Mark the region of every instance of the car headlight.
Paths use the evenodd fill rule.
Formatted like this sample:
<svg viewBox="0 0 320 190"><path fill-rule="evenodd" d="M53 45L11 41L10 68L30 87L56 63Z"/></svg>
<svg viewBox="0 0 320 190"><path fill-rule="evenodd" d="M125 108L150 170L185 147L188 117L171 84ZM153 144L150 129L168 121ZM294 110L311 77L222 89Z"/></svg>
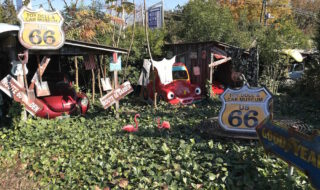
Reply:
<svg viewBox="0 0 320 190"><path fill-rule="evenodd" d="M171 100L174 98L174 93L173 92L169 92L167 95L167 97L170 101Z"/></svg>
<svg viewBox="0 0 320 190"><path fill-rule="evenodd" d="M201 94L201 90L198 86L195 90L196 95L200 95Z"/></svg>
<svg viewBox="0 0 320 190"><path fill-rule="evenodd" d="M83 106L87 106L89 102L88 98L87 97L83 97L81 100L80 104Z"/></svg>

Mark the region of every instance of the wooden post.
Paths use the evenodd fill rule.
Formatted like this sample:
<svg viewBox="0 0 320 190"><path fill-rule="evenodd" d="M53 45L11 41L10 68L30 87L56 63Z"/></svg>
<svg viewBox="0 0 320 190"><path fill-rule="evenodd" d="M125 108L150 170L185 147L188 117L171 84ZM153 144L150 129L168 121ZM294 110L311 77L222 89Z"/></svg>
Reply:
<svg viewBox="0 0 320 190"><path fill-rule="evenodd" d="M102 59L101 60L102 56L97 55L98 65L97 72L98 70L98 84L100 96L101 98L103 96L101 84L101 72L100 74L101 69Z"/></svg>
<svg viewBox="0 0 320 190"><path fill-rule="evenodd" d="M78 74L78 65L77 56L75 56L75 62L74 60L75 66L75 81L76 85L75 83L77 91L79 90L79 84L78 77L79 79Z"/></svg>
<svg viewBox="0 0 320 190"><path fill-rule="evenodd" d="M116 90L119 86L118 81L118 71L114 71L114 80L115 88ZM119 112L118 114L119 108L119 101L116 101L115 105L116 103L116 117L118 120L119 116Z"/></svg>
<svg viewBox="0 0 320 190"><path fill-rule="evenodd" d="M213 93L212 87L213 79L213 74L214 72L213 67L210 67L210 90L209 88L210 92L210 97L213 97L214 94ZM214 56L212 52L210 55L210 64L214 62Z"/></svg>
<svg viewBox="0 0 320 190"><path fill-rule="evenodd" d="M98 68L98 83L100 95L101 98L103 96L101 84L101 79L100 68Z"/></svg>
<svg viewBox="0 0 320 190"><path fill-rule="evenodd" d="M95 99L95 76L94 69L91 69L92 73L92 105L94 103Z"/></svg>
<svg viewBox="0 0 320 190"><path fill-rule="evenodd" d="M103 56L103 60L104 70L103 69L104 76L102 77L106 78L106 70L107 66L106 65L106 61L105 56Z"/></svg>
<svg viewBox="0 0 320 190"><path fill-rule="evenodd" d="M210 67L210 86L211 86L209 90L210 90L210 97L213 97L214 93L213 95L212 84L213 80L213 76L212 76L214 72L213 71L213 67Z"/></svg>

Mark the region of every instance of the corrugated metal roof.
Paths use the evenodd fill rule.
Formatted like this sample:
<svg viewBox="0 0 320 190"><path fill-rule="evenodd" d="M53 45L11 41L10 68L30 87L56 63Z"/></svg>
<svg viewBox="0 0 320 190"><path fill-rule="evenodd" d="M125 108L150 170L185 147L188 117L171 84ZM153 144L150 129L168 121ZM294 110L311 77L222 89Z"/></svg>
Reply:
<svg viewBox="0 0 320 190"><path fill-rule="evenodd" d="M19 31L20 29L20 27L15 25L12 25L4 23L0 23L0 34L3 33L13 31Z"/></svg>
<svg viewBox="0 0 320 190"><path fill-rule="evenodd" d="M116 48L109 46L98 44L86 42L74 40L69 40L68 38L65 42L65 45L77 46L78 47L87 48L97 50L103 51L114 52L118 53L127 54L127 50L125 49L120 48Z"/></svg>
<svg viewBox="0 0 320 190"><path fill-rule="evenodd" d="M125 49L120 48L116 48L109 46L98 44L80 41L76 40L72 40L66 39L64 46L61 47L58 51L64 47L65 45L70 46L84 48L90 50L106 52L114 52L123 54L127 54L127 50ZM16 25L12 25L4 23L0 23L0 35L1 33L10 32L17 33L20 29L20 27ZM34 50L37 52L40 50ZM53 51L55 50L50 50ZM47 51L46 49L45 51Z"/></svg>

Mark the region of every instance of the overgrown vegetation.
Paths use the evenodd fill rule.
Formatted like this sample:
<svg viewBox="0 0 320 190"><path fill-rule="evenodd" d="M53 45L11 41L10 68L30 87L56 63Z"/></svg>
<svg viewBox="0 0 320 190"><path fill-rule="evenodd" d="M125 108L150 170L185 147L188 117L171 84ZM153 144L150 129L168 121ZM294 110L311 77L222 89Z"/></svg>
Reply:
<svg viewBox="0 0 320 190"><path fill-rule="evenodd" d="M49 120L29 118L26 122L20 121L19 126L2 128L0 132L0 163L15 163L18 158L27 171L29 179L39 184L41 188L78 189L100 188L129 189L263 189L309 189L310 185L305 177L296 171L292 179L287 178L287 164L272 156L267 156L258 141L242 141L229 139L209 138L207 134L198 131L201 120L218 115L221 105L219 101L206 101L197 105L182 107L175 107L162 103L155 113L149 105L137 103L136 99L132 97L123 101L120 119L116 119L113 110L105 111L97 105L92 109L86 118L78 117L61 120ZM133 123L133 115L140 112L139 131L133 134L128 134L121 131L121 127L128 123ZM168 131L157 130L155 119L158 115L165 120L170 121L172 130Z"/></svg>

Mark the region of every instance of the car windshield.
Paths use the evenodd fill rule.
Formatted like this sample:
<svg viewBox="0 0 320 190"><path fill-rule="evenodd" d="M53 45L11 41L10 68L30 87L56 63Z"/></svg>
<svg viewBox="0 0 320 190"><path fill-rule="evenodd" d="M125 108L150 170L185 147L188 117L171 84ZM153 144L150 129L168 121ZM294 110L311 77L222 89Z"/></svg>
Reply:
<svg viewBox="0 0 320 190"><path fill-rule="evenodd" d="M173 78L173 80L188 80L188 75L185 67L183 66L174 66L172 70Z"/></svg>

